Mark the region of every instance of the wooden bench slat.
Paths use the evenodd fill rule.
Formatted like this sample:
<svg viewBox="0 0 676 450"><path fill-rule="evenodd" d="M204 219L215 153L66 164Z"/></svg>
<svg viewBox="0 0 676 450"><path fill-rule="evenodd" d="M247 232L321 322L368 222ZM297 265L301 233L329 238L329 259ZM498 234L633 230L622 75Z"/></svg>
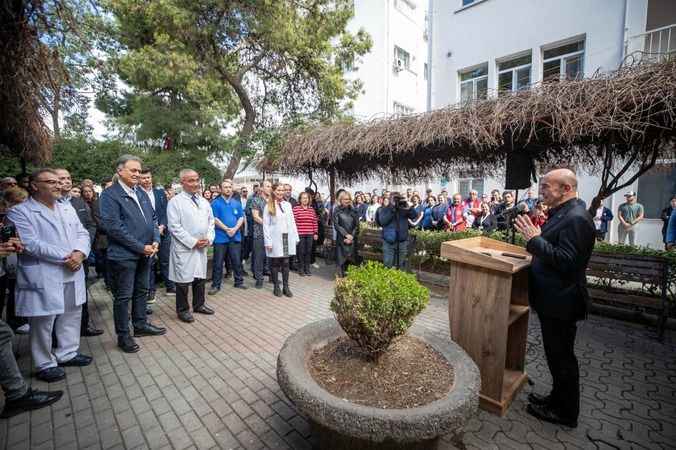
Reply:
<svg viewBox="0 0 676 450"><path fill-rule="evenodd" d="M620 291L607 291L603 289L590 287L589 289L590 298L628 305L648 308L661 311L663 306L661 297L656 296L638 295Z"/></svg>

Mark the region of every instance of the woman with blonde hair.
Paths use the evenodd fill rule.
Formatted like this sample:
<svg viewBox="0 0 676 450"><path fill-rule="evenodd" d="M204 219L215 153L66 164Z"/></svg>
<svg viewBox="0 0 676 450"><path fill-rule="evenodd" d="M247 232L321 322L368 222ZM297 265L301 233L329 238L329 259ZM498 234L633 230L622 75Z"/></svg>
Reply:
<svg viewBox="0 0 676 450"><path fill-rule="evenodd" d="M299 237L291 204L283 198L286 192L284 184L276 183L272 187L272 195L268 200L263 212L263 233L266 255L270 258L271 274L274 287L273 294L279 298L283 294L288 297L293 297L289 287L290 257L296 255L296 247L299 241ZM283 290L280 290L278 275L280 271L282 275Z"/></svg>
<svg viewBox="0 0 676 450"><path fill-rule="evenodd" d="M359 231L359 214L352 205L352 200L350 194L346 191L342 191L337 198L337 206L333 213L333 222L336 233L336 254L337 276L344 277L348 264L357 262L357 235Z"/></svg>

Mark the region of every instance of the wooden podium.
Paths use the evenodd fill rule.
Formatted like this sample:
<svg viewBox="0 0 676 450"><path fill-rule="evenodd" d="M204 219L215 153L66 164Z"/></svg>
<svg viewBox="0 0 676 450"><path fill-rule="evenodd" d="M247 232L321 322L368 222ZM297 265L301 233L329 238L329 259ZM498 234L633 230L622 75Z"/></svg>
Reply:
<svg viewBox="0 0 676 450"><path fill-rule="evenodd" d="M451 261L449 285L449 316L451 336L472 358L480 369L482 383L480 395L480 406L487 411L501 416L505 414L516 394L526 381L525 360L529 313L528 298L528 273L531 257L523 248L485 237L478 237L460 240L444 242L441 247L441 256Z"/></svg>

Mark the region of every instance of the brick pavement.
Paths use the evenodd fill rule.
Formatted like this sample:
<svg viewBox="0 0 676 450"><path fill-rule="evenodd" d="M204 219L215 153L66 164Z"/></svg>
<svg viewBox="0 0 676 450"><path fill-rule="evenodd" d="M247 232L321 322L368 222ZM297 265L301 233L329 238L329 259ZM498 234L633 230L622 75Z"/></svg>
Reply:
<svg viewBox="0 0 676 450"><path fill-rule="evenodd" d="M310 449L313 441L308 424L285 399L275 379L275 359L285 337L306 323L331 316L328 306L332 293L331 265L310 279L292 276L293 299L273 297L269 285L263 290L236 290L227 282L221 294L208 300L217 313L213 316L197 315L195 324L184 324L175 318L173 297L159 296L152 320L169 328L166 337L140 338L141 352L129 356L115 348L111 297L98 282L91 289L96 321L106 329L104 336L82 339L82 351L95 357L94 364L84 368L67 368L67 380L49 385L32 379L34 388L66 390L64 398L52 407L0 421L0 449L132 449L141 448ZM580 425L575 431L559 428L537 420L524 413L528 391L546 392L550 380L544 359L536 317L531 319L526 367L533 383L525 387L504 419L482 412L468 424L462 445L444 440L441 448L500 449L659 449L676 448L676 347L672 332L664 344L657 343L645 328L594 316L580 326L577 345L580 358L583 390ZM443 298L434 298L418 320L426 327L442 333L448 333L447 307ZM17 338L23 374L30 375L27 337Z"/></svg>

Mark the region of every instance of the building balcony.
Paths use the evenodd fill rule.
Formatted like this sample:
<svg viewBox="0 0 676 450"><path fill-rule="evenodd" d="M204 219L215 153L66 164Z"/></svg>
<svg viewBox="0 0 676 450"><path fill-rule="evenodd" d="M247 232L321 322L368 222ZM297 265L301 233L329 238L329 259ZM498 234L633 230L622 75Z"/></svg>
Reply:
<svg viewBox="0 0 676 450"><path fill-rule="evenodd" d="M658 62L673 58L676 53L676 24L666 26L648 31L643 33L629 37L625 42L624 54L628 58L627 63L647 60L653 62Z"/></svg>

